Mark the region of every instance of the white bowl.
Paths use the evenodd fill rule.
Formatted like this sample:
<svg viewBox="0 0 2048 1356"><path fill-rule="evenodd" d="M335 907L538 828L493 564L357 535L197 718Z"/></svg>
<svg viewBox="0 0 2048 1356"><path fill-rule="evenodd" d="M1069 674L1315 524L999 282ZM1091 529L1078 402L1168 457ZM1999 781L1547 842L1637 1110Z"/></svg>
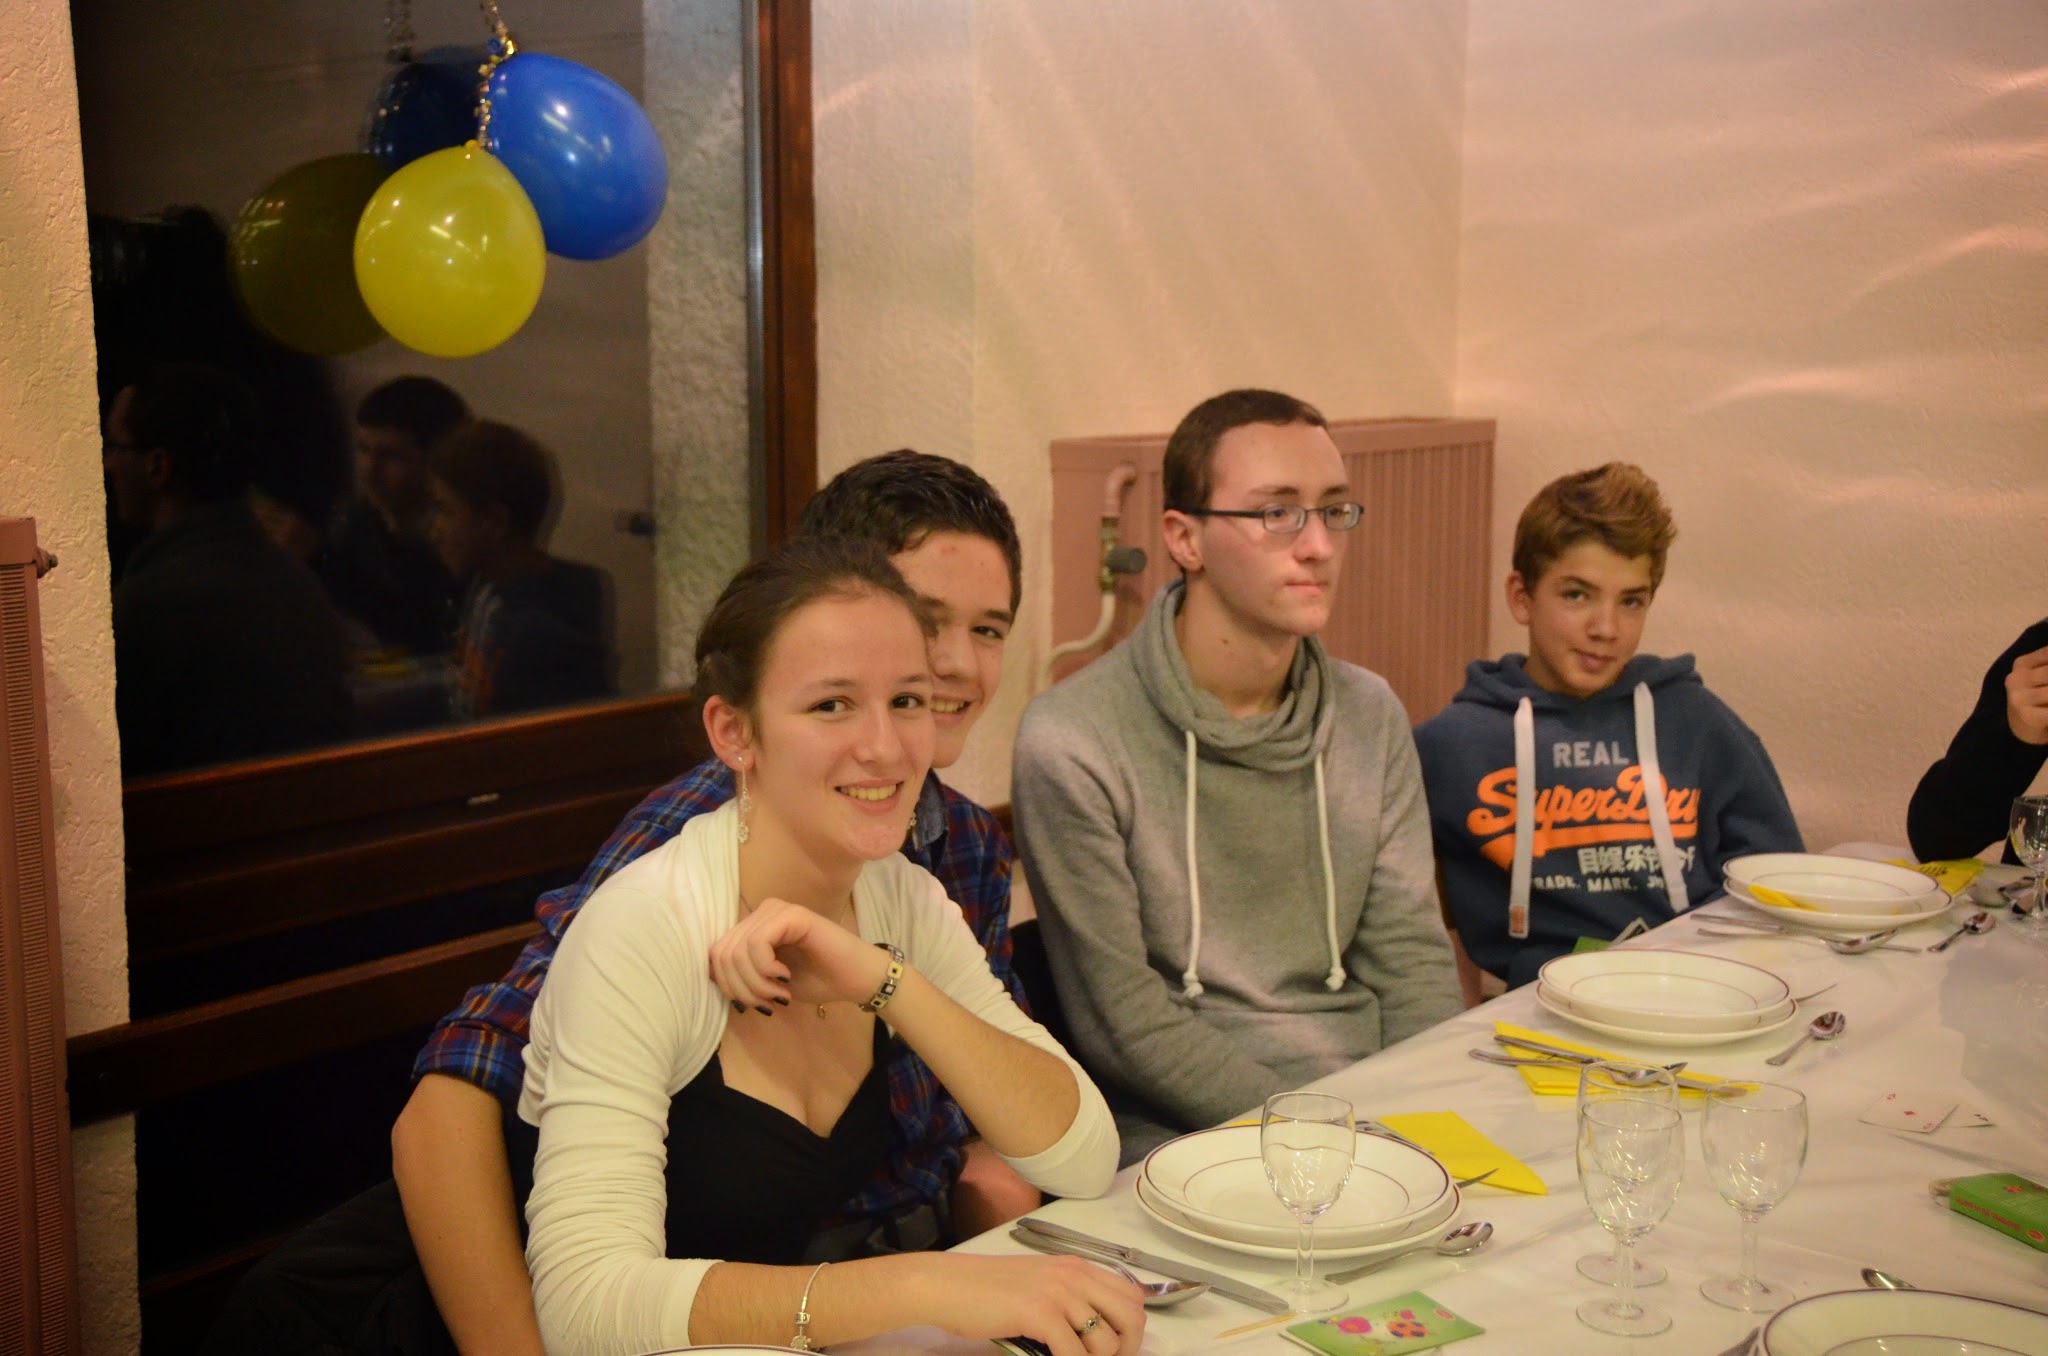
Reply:
<svg viewBox="0 0 2048 1356"><path fill-rule="evenodd" d="M1986 1299L1924 1290L1855 1290L1818 1295L1789 1304L1766 1323L1757 1342L1762 1356L1998 1356L2035 1356L2048 1351L2048 1314Z"/></svg>
<svg viewBox="0 0 2048 1356"><path fill-rule="evenodd" d="M1747 1032L1776 1024L1792 1010L1789 986L1775 974L1752 965L1709 954L1642 947L1630 947L1560 956L1544 964L1539 971L1539 996L1548 998L1555 1009L1610 1025L1672 1033Z"/></svg>
<svg viewBox="0 0 2048 1356"><path fill-rule="evenodd" d="M1886 916L1917 912L1948 897L1933 879L1907 868L1864 859L1801 853L1765 853L1733 858L1724 865L1726 880L1758 898L1758 887L1788 897L1799 905L1822 913Z"/></svg>
<svg viewBox="0 0 2048 1356"><path fill-rule="evenodd" d="M1141 1176L1134 1181L1135 1199L1148 1218L1179 1235L1218 1248L1250 1256L1291 1261L1295 1258L1295 1235L1290 1228L1279 1241L1263 1242L1215 1233L1158 1195ZM1461 1194L1454 1184L1444 1199L1424 1217L1411 1223L1400 1236L1363 1243L1347 1243L1325 1238L1318 1225L1315 1252L1318 1262L1364 1260L1399 1251L1412 1244L1435 1236L1458 1215L1462 1202Z"/></svg>

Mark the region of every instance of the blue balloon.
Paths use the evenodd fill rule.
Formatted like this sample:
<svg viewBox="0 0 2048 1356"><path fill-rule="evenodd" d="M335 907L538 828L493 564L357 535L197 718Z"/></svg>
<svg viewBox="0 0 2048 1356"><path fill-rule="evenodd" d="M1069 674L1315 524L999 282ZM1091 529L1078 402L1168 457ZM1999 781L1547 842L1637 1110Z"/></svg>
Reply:
<svg viewBox="0 0 2048 1356"><path fill-rule="evenodd" d="M542 224L547 251L562 257L587 260L609 258L633 246L652 229L664 206L668 184L666 157L655 129L635 99L617 84L588 66L547 55L522 51L499 65L488 82L491 108L488 149L509 169L530 197Z"/></svg>
<svg viewBox="0 0 2048 1356"><path fill-rule="evenodd" d="M363 148L393 170L433 152L464 144L477 134L477 105L482 83L480 68L488 56L483 48L441 47L422 54L419 59L395 69L384 81L373 98L364 127Z"/></svg>

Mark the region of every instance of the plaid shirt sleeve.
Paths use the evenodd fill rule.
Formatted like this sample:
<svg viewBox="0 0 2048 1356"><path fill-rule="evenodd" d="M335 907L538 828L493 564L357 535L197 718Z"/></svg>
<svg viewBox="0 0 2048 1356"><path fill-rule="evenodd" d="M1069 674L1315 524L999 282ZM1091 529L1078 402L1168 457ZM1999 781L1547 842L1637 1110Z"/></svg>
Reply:
<svg viewBox="0 0 2048 1356"><path fill-rule="evenodd" d="M523 1083L523 1051L528 1041L532 1010L559 943L575 914L602 883L626 865L670 839L694 816L717 808L733 796L733 783L730 771L714 759L652 792L619 825L575 883L541 895L535 912L544 929L528 943L503 979L470 989L456 1009L440 1020L413 1064L413 1077L434 1073L455 1077L489 1091L508 1107L515 1105Z"/></svg>
<svg viewBox="0 0 2048 1356"><path fill-rule="evenodd" d="M927 1065L899 1041L887 1070L890 1106L895 1129L888 1158L860 1194L844 1208L844 1216L879 1218L937 1199L959 1174L966 1140L975 1133L962 1108L943 1088ZM991 970L1023 1008L1022 986L1011 971L1012 949L1008 925L1012 852L1007 836L992 815L972 801L944 786L947 830L939 840L905 849L907 858L930 871L957 905L988 956Z"/></svg>

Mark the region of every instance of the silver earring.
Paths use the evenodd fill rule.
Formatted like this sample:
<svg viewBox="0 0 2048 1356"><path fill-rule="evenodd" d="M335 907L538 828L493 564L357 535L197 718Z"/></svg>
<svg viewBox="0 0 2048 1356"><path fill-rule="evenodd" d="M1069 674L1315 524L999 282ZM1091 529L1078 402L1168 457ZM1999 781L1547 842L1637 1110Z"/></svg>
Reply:
<svg viewBox="0 0 2048 1356"><path fill-rule="evenodd" d="M746 844L750 838L750 827L749 822L752 806L752 802L748 785L745 765L742 763L739 769L738 815L740 819L737 836L739 844Z"/></svg>

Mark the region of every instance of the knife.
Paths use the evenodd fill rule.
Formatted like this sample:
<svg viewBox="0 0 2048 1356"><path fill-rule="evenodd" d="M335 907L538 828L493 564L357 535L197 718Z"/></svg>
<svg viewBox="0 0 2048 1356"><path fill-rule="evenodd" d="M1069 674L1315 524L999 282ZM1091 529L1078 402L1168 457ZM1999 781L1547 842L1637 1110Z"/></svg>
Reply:
<svg viewBox="0 0 2048 1356"><path fill-rule="evenodd" d="M1225 1275L1176 1259L1159 1256L1131 1247L1096 1238L1035 1217L1026 1217L1016 1221L1018 1227L1043 1239L1055 1241L1081 1253L1097 1253L1175 1279L1208 1282L1212 1293L1222 1295L1269 1313L1287 1313L1292 1307L1289 1302L1271 1293Z"/></svg>
<svg viewBox="0 0 2048 1356"><path fill-rule="evenodd" d="M1495 1034L1494 1039L1497 1043L1512 1047L1536 1051L1552 1058L1579 1065L1605 1062L1599 1057L1548 1044L1538 1040ZM1674 1074L1674 1080L1677 1086L1694 1090L1711 1091L1730 1086L1729 1080L1710 1081L1684 1074Z"/></svg>

